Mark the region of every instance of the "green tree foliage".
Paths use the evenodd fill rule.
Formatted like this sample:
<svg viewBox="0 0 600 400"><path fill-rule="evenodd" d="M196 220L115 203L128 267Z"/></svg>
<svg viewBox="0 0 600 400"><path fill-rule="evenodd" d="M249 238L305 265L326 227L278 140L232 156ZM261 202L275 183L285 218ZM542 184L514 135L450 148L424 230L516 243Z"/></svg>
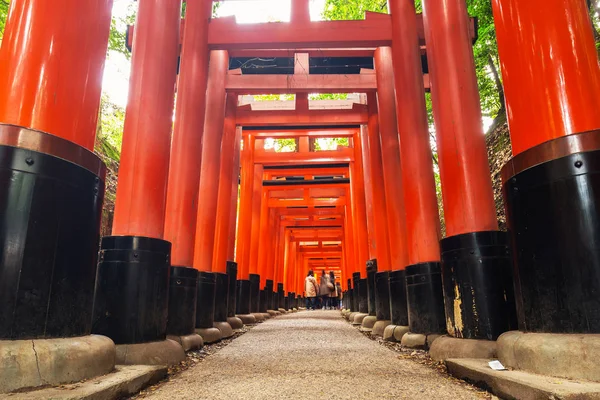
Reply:
<svg viewBox="0 0 600 400"><path fill-rule="evenodd" d="M8 13L9 1L10 0L0 0L0 44L2 39L6 21Z"/></svg>

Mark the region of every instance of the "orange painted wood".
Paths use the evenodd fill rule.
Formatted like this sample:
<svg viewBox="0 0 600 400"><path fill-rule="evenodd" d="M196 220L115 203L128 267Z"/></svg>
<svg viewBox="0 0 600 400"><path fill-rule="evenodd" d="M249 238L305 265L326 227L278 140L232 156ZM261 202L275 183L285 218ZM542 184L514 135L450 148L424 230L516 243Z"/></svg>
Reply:
<svg viewBox="0 0 600 400"><path fill-rule="evenodd" d="M233 154L234 160L231 181L231 203L230 210L231 214L229 222L229 230L228 261L234 261L236 258L235 251L237 234L238 212L240 167L242 131L241 127L236 127L236 133L234 150Z"/></svg>
<svg viewBox="0 0 600 400"><path fill-rule="evenodd" d="M342 206L346 205L346 198L339 198L335 199L330 199L326 200L312 199L295 200L277 199L269 199L269 207L321 207Z"/></svg>
<svg viewBox="0 0 600 400"><path fill-rule="evenodd" d="M268 206L268 192L264 190L261 190L260 213L259 233L257 236L258 249L257 270L261 280L261 289L266 284L267 274L268 253L272 251L271 236L270 221L271 213Z"/></svg>
<svg viewBox="0 0 600 400"><path fill-rule="evenodd" d="M269 209L269 234L268 239L266 242L269 246L266 253L266 274L265 279L272 280L274 279L274 274L275 254L277 247L277 238L279 230L279 220L275 209Z"/></svg>
<svg viewBox="0 0 600 400"><path fill-rule="evenodd" d="M367 123L368 117L368 113L365 106L360 105L355 105L353 110L314 110L299 112L291 110L277 111L251 111L243 109L237 111L237 124L244 126L295 126L302 125L306 126L323 125L358 125Z"/></svg>
<svg viewBox="0 0 600 400"><path fill-rule="evenodd" d="M200 177L202 141L205 113L198 110L205 110L208 69L208 49L207 40L209 19L212 7L207 3L190 1L187 5L187 28L183 36L180 68L176 101L174 127L171 147L164 233L164 238L172 243L171 261L173 265L192 266L197 213L198 188Z"/></svg>
<svg viewBox="0 0 600 400"><path fill-rule="evenodd" d="M287 165L286 168L277 168L265 170L265 180L272 180L277 177L296 176L304 176L309 175L311 180L315 176L334 176L349 177L348 166L320 167L322 166L306 168L306 166L302 168L290 168Z"/></svg>
<svg viewBox="0 0 600 400"><path fill-rule="evenodd" d="M352 149L345 149L330 151L323 151L304 153L281 152L281 153L261 151L256 151L255 161L257 164L268 165L308 164L348 163L354 160L354 154Z"/></svg>
<svg viewBox="0 0 600 400"><path fill-rule="evenodd" d="M54 2L43 0L12 0L10 6L0 50L0 122L36 129L71 141L91 151L94 147L101 93L102 76L109 34L112 0L90 0L83 2L76 0L63 0L58 8ZM163 33L165 42L171 41L173 30L178 29L178 20L170 10L177 7L177 1L172 1L172 7L166 7L165 13L156 19L158 26L169 25ZM152 25L151 16L142 22L142 32L137 40L142 43L149 38L146 29ZM144 54L141 50L135 59L139 60ZM165 43L158 40L155 45L159 47ZM148 15L148 8L143 8L143 15ZM168 94L161 101L168 101ZM165 64L166 71L172 70Z"/></svg>
<svg viewBox="0 0 600 400"><path fill-rule="evenodd" d="M391 264L387 266L377 267L382 271L398 270L403 269L408 265L408 259L406 217L404 203L404 195L402 173L402 165L400 159L399 137L397 127L392 58L392 52L390 47L381 47L375 51L375 64L378 83L377 99L382 160L388 221L389 254Z"/></svg>
<svg viewBox="0 0 600 400"><path fill-rule="evenodd" d="M136 235L162 239L164 230L167 186L174 103L174 91L176 79L181 3L177 1L162 0L151 2L141 2L137 16L137 28L134 39L135 50L132 55L130 86L125 120L113 225L113 235Z"/></svg>
<svg viewBox="0 0 600 400"><path fill-rule="evenodd" d="M370 111L368 127L368 134L369 154L371 174L370 180L372 185L374 217L376 256L378 262L378 266L382 264L382 270L389 270L391 263L390 259L389 246L387 209L383 171L381 144L379 134L379 122L377 104L377 100L375 95L368 95L367 99Z"/></svg>
<svg viewBox="0 0 600 400"><path fill-rule="evenodd" d="M333 126L329 129L317 129L319 130L311 129L304 129L284 130L284 129L276 131L271 130L267 131L248 131L248 134L252 135L257 138L294 138L298 137L323 138L353 137L357 129L352 128L337 128Z"/></svg>
<svg viewBox="0 0 600 400"><path fill-rule="evenodd" d="M369 260L369 243L367 223L367 217L365 191L366 191L364 180L362 153L362 145L358 134L356 134L353 141L356 161L350 165L351 179L350 189L352 198L355 198L354 206L356 211L356 224L355 228L357 231L357 250L359 262L365 262Z"/></svg>
<svg viewBox="0 0 600 400"><path fill-rule="evenodd" d="M428 56L432 83L436 90L432 92L432 98L444 208L446 235L451 236L472 232L497 230L498 226L486 145L482 125L482 116L476 76L473 52L468 33L468 19L466 3L458 1L444 1L443 10L438 2L427 2L427 25L426 34L428 46ZM597 84L596 89L600 91L600 74L596 58ZM595 104L600 107L598 96L586 96L590 100L595 97ZM564 66L561 61L560 66L560 79L564 79L563 70ZM598 108L592 106L589 110L598 114ZM535 27L535 39L537 42L539 32ZM555 109L558 112L565 113L563 107ZM560 38L565 42L571 42L571 38ZM545 118L537 113L533 119ZM600 128L600 115L596 120ZM544 10L552 6L544 4ZM532 135L532 131L528 131L526 135ZM586 86L586 90L594 89ZM519 91L525 89L524 85Z"/></svg>
<svg viewBox="0 0 600 400"><path fill-rule="evenodd" d="M254 162L255 140L253 137L243 135L242 163L241 172L239 216L237 235L237 242L236 259L238 263L238 273L239 279L245 280L249 279L249 264L251 240L252 204L254 176Z"/></svg>
<svg viewBox="0 0 600 400"><path fill-rule="evenodd" d="M361 21L320 21L316 22L300 21L254 24L237 24L234 17L219 18L212 21L209 30L209 45L215 49L241 49L245 48L260 49L288 49L309 47L322 48L340 48L373 47L387 45L391 42L391 22L388 16L384 14L368 13L366 19Z"/></svg>
<svg viewBox="0 0 600 400"><path fill-rule="evenodd" d="M376 258L376 240L374 216L373 189L373 185L371 179L371 161L369 151L368 127L362 125L359 137L361 145L361 158L363 166L364 198L365 198L366 214L366 221L368 241L369 259L373 259Z"/></svg>
<svg viewBox="0 0 600 400"><path fill-rule="evenodd" d="M600 128L600 70L593 32L585 1L575 0L531 0L524 2L512 0L492 0L507 108L513 154L516 155L543 142L566 135ZM453 37L444 40L456 42L463 28L462 15ZM452 5L449 10L453 19L461 12L460 5ZM434 10L428 9L431 26L440 18ZM465 50L457 55L462 59Z"/></svg>
<svg viewBox="0 0 600 400"><path fill-rule="evenodd" d="M422 72L421 56L416 29L418 22L414 15L414 3L397 0L390 0L388 4L392 17L392 27L395 39L392 44L392 49L398 130L400 137L400 153L403 164L411 167L402 170L406 215L408 254L408 263L411 265L424 262L439 261L440 253L439 249L440 227L428 122L425 105L425 98L420 87L419 79Z"/></svg>
<svg viewBox="0 0 600 400"><path fill-rule="evenodd" d="M243 95L252 95L268 93L273 94L304 93L350 93L376 91L376 79L374 75L329 75L325 74L313 75L262 75L249 74L247 75L228 75L226 89Z"/></svg>
<svg viewBox="0 0 600 400"><path fill-rule="evenodd" d="M240 144L238 138L238 130L235 125L235 114L238 100L236 94L227 94L225 117L223 129L223 137L221 147L221 154L217 201L216 218L212 267L213 272L226 273L226 263L228 261L232 220L235 227L235 210L238 201L232 202L232 194L235 195L235 200L237 200L237 181L238 175L234 173L234 166L236 162L236 157L239 157L239 150ZM236 189L233 194L234 184ZM233 207L234 213L231 212Z"/></svg>
<svg viewBox="0 0 600 400"><path fill-rule="evenodd" d="M252 199L251 220L250 254L249 255L249 274L259 274L258 256L259 248L259 243L262 239L260 235L261 214L262 194L263 169L262 165L255 164L254 168L253 195Z"/></svg>
<svg viewBox="0 0 600 400"><path fill-rule="evenodd" d="M213 263L213 254L215 246L215 232L217 219L219 182L220 178L221 154L225 113L226 95L224 89L224 83L229 61L227 51L210 51L209 75L207 89L207 102L204 129L200 178L199 187L196 232L194 252L194 268L208 272L212 271ZM227 269L225 265L218 265L219 270L213 272L222 272ZM231 130L232 120L227 120L228 130Z"/></svg>

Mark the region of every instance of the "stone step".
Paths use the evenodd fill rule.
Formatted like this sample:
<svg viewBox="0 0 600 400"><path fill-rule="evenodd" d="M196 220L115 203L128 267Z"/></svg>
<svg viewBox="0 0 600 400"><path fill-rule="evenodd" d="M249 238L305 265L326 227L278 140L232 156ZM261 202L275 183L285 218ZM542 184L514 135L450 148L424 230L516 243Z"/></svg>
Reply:
<svg viewBox="0 0 600 400"><path fill-rule="evenodd" d="M0 400L11 400L15 399L24 400L115 400L135 394L144 388L158 382L167 376L167 366L154 366L134 365L128 366L118 365L112 373L96 378L81 382L36 390L29 392L6 394L0 394Z"/></svg>
<svg viewBox="0 0 600 400"><path fill-rule="evenodd" d="M559 399L566 400L600 399L600 383L584 381L578 381L546 376L516 370L497 371L490 368L488 364L489 359L447 359L446 363L449 373L458 378L488 390L504 399L535 400Z"/></svg>

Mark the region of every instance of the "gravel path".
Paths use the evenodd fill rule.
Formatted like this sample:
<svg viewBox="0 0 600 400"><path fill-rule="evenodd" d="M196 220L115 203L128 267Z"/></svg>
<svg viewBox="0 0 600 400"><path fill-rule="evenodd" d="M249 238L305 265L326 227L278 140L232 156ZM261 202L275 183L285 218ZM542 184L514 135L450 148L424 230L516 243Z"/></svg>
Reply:
<svg viewBox="0 0 600 400"><path fill-rule="evenodd" d="M201 363L176 376L144 398L165 399L328 399L482 399L479 395L463 385L448 379L434 370L409 360L398 358L398 354L368 339L345 321L338 311L306 311L281 316L259 325Z"/></svg>

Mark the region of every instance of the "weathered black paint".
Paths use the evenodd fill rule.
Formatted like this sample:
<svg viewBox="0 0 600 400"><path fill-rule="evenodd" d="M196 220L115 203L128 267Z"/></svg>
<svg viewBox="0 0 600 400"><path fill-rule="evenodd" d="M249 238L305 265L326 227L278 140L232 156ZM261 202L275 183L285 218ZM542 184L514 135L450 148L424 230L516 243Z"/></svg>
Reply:
<svg viewBox="0 0 600 400"><path fill-rule="evenodd" d="M368 303L368 312L370 316L377 316L376 293L375 280L375 276L377 272L377 261L378 260L375 259L367 261L366 272L367 270L367 281Z"/></svg>
<svg viewBox="0 0 600 400"><path fill-rule="evenodd" d="M214 273L215 277L215 295L214 322L227 322L228 312L228 302L229 276L224 273Z"/></svg>
<svg viewBox="0 0 600 400"><path fill-rule="evenodd" d="M360 272L356 272L352 274L353 286L352 307L352 311L357 312L359 311L359 306L360 300L359 302L360 293L359 286L360 276Z"/></svg>
<svg viewBox="0 0 600 400"><path fill-rule="evenodd" d="M167 335L182 336L194 333L196 314L198 271L190 267L172 266L170 276L167 330Z"/></svg>
<svg viewBox="0 0 600 400"><path fill-rule="evenodd" d="M441 277L441 267L439 262L431 262L429 263L423 263L407 266L406 271L407 302L408 306L409 326L410 331L414 333L430 334L431 333L443 333L446 329L442 284Z"/></svg>
<svg viewBox="0 0 600 400"><path fill-rule="evenodd" d="M408 312L407 303L406 280L406 274L404 270L389 272L390 298L390 304L391 320L393 325L404 326L408 326Z"/></svg>
<svg viewBox="0 0 600 400"><path fill-rule="evenodd" d="M515 287L519 329L525 331L563 333L600 333L600 149L571 155L540 164L520 172L505 183L503 189L507 212L507 220L513 247Z"/></svg>
<svg viewBox="0 0 600 400"><path fill-rule="evenodd" d="M9 146L0 146L0 339L23 339L69 337L87 335L91 332L94 291L96 276L101 214L104 194L104 180L83 167L51 155Z"/></svg>
<svg viewBox="0 0 600 400"><path fill-rule="evenodd" d="M235 317L236 306L237 292L237 263L231 261L227 261L228 288L228 317Z"/></svg>
<svg viewBox="0 0 600 400"><path fill-rule="evenodd" d="M456 337L471 339L480 339L495 340L501 334L509 330L517 329L512 273L512 264L510 256L508 235L504 232L489 231L469 233L446 238L441 241L443 282L448 333Z"/></svg>
<svg viewBox="0 0 600 400"><path fill-rule="evenodd" d="M260 289L260 276L256 274L249 274L250 290L250 313L259 313Z"/></svg>
<svg viewBox="0 0 600 400"><path fill-rule="evenodd" d="M375 292L376 312L377 320L391 320L390 302L389 287L389 272L385 271L376 273L375 278Z"/></svg>
<svg viewBox="0 0 600 400"><path fill-rule="evenodd" d="M366 277L365 279L360 279L358 282L358 302L359 300L358 311L361 313L368 313L368 299L367 286L368 286Z"/></svg>
<svg viewBox="0 0 600 400"><path fill-rule="evenodd" d="M162 340L166 338L169 290L170 260L171 243L159 239L131 236L112 236L102 238L95 294L92 333L108 336L117 344L131 344Z"/></svg>
<svg viewBox="0 0 600 400"><path fill-rule="evenodd" d="M196 320L196 328L212 328L214 324L215 309L216 277L213 273L200 271L198 279L197 301Z"/></svg>
<svg viewBox="0 0 600 400"><path fill-rule="evenodd" d="M245 315L250 314L250 280L238 280L238 294L237 301L238 299L237 310L237 314L241 315Z"/></svg>

